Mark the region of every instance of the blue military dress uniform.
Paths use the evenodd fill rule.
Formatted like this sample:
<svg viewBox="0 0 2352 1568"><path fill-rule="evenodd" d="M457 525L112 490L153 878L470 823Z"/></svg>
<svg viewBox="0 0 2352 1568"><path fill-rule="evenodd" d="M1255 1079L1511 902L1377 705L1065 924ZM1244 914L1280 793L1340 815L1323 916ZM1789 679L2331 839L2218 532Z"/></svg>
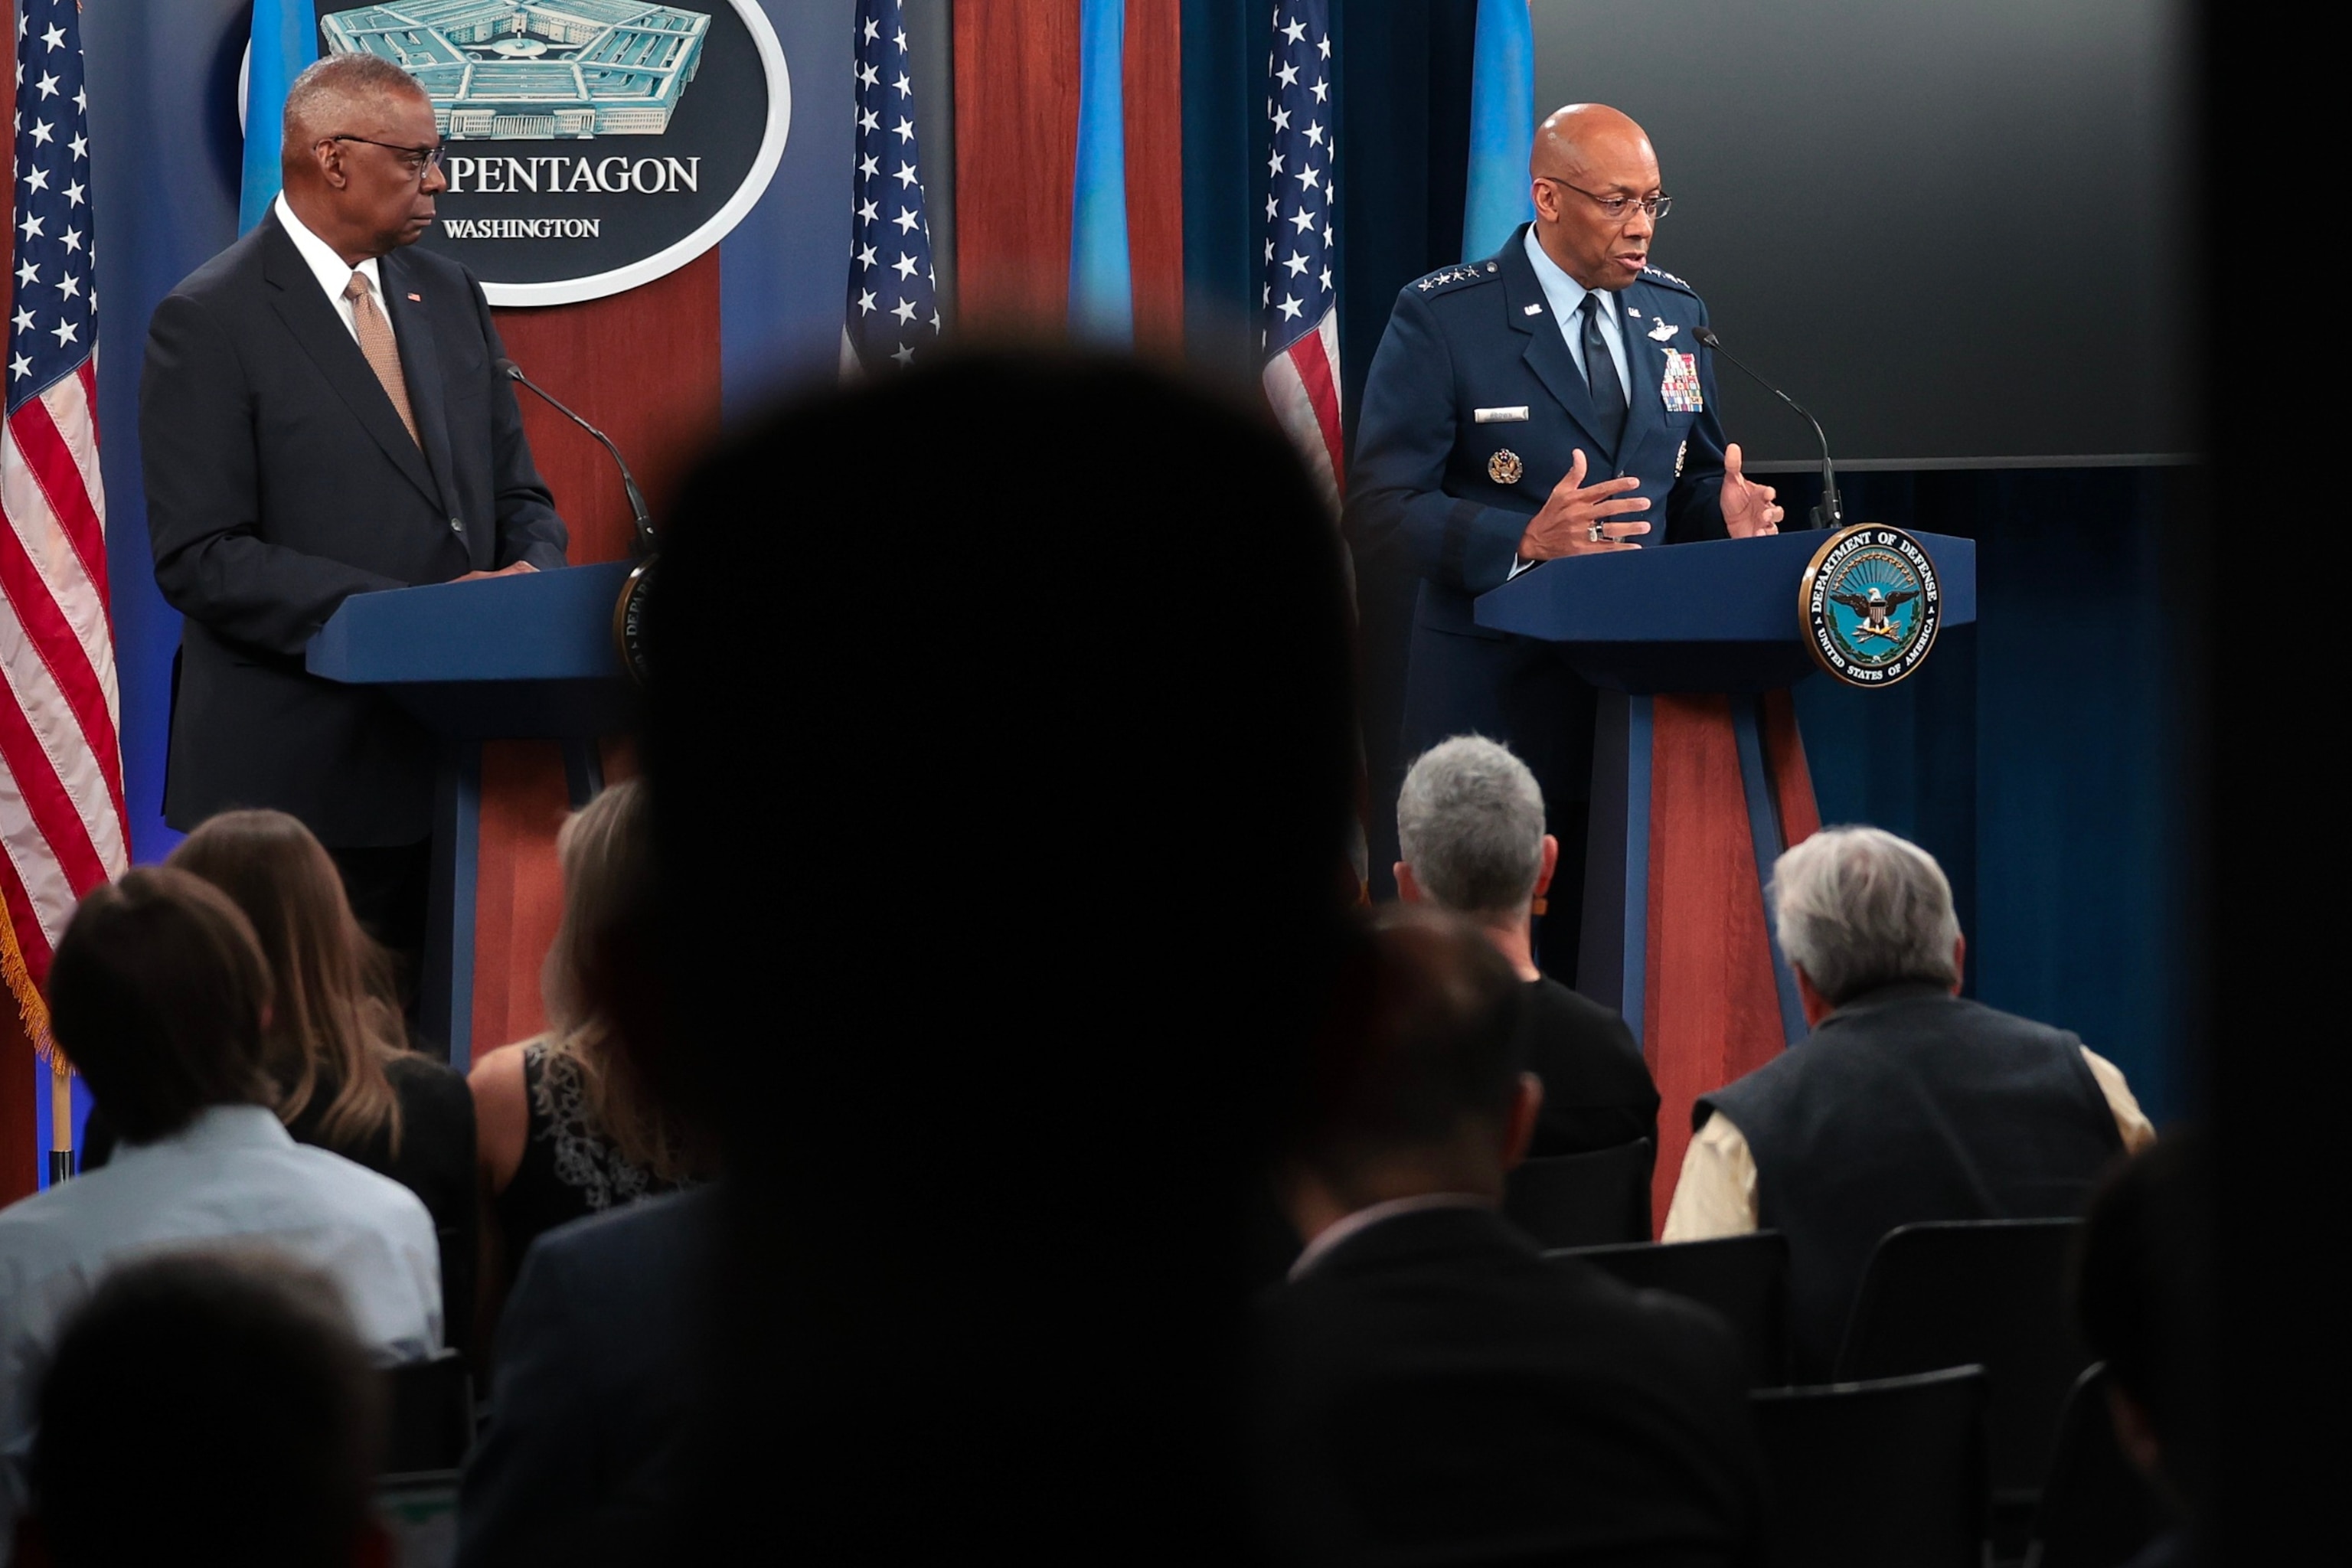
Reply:
<svg viewBox="0 0 2352 1568"><path fill-rule="evenodd" d="M1524 225L1494 258L1433 272L1402 289L1370 372L1359 418L1347 503L1348 536L1361 556L1401 557L1420 578L1401 736L1407 759L1450 736L1475 731L1506 742L1536 772L1554 831L1563 833L1563 874L1581 860L1580 813L1564 809L1589 797L1595 694L1550 645L1477 626L1473 601L1511 577L1525 528L1582 450L1588 482L1634 476L1651 509L1609 521L1650 522L1643 547L1726 536L1718 501L1726 441L1717 416L1712 366L1690 339L1707 311L1688 283L1652 268L1616 299L1630 394L1618 442L1604 442L1590 389L1527 255ZM1563 876L1552 903L1577 900L1577 878ZM1546 969L1565 969L1568 956L1545 940ZM1682 374L1696 371L1696 398Z"/></svg>

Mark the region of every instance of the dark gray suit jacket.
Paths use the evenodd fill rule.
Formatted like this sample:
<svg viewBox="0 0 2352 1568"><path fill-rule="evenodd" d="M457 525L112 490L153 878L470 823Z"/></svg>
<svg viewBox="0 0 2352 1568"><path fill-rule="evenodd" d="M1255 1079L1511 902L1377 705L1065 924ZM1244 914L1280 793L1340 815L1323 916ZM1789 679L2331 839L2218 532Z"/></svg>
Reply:
<svg viewBox="0 0 2352 1568"><path fill-rule="evenodd" d="M615 1543L636 1541L676 1503L688 1478L683 1460L692 1422L709 1401L698 1353L718 1310L711 1294L721 1239L721 1189L707 1185L558 1226L531 1246L499 1322L490 1426L468 1460L461 1488L457 1563L463 1568L626 1559Z"/></svg>
<svg viewBox="0 0 2352 1568"><path fill-rule="evenodd" d="M311 678L302 665L304 647L348 595L447 580L524 560L544 570L563 565L567 534L530 455L511 385L491 369L502 351L478 284L460 264L411 248L382 258L383 300L394 329L419 439L413 439L313 274L274 215L177 286L151 321L139 406L143 472L157 585L185 620L174 682L164 816L182 830L225 808L269 805L298 816L331 847L412 843L430 836L435 753L433 739L382 696Z"/></svg>

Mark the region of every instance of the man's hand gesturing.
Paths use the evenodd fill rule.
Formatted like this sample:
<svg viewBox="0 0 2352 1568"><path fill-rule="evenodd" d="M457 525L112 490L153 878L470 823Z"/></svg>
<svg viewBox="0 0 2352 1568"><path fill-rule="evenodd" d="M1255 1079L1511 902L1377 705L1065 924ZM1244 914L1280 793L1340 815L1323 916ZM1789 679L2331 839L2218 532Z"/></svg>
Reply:
<svg viewBox="0 0 2352 1568"><path fill-rule="evenodd" d="M1747 479L1742 470L1742 455L1738 443L1728 444L1724 458L1725 475L1720 494L1720 507L1728 536L1737 538L1776 534L1784 511L1776 503L1776 489Z"/></svg>
<svg viewBox="0 0 2352 1568"><path fill-rule="evenodd" d="M1631 538L1649 532L1651 524L1627 516L1649 510L1649 500L1626 493L1638 488L1640 480L1633 476L1608 479L1586 488L1583 481L1588 467L1580 448L1573 453L1570 468L1526 529L1517 553L1527 561L1639 548Z"/></svg>

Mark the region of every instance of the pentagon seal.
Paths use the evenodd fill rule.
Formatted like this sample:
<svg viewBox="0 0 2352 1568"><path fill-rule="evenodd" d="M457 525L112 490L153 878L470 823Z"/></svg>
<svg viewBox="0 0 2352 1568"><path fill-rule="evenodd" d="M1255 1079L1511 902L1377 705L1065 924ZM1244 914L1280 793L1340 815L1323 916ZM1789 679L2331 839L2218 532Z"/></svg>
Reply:
<svg viewBox="0 0 2352 1568"><path fill-rule="evenodd" d="M1522 479L1524 471L1522 459L1514 451L1505 448L1496 451L1488 460L1487 470L1491 479L1499 485L1508 486L1515 485Z"/></svg>
<svg viewBox="0 0 2352 1568"><path fill-rule="evenodd" d="M1936 568L1923 547L1903 529L1864 523L1837 531L1820 547L1801 579L1799 610L1804 637L1814 659L1832 679L1858 687L1880 687L1902 680L1918 668L1933 647L1940 618L1940 588Z"/></svg>

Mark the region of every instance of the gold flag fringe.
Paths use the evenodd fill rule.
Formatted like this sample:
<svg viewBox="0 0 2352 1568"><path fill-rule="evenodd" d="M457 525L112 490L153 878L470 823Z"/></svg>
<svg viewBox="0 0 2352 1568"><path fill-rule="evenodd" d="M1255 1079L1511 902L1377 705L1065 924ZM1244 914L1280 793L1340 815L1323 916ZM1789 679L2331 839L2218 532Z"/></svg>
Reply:
<svg viewBox="0 0 2352 1568"><path fill-rule="evenodd" d="M31 975L14 929L13 920L0 909L0 980L4 980L14 1001L26 1038L33 1044L37 1058L65 1066L64 1058L52 1036L46 1001Z"/></svg>

